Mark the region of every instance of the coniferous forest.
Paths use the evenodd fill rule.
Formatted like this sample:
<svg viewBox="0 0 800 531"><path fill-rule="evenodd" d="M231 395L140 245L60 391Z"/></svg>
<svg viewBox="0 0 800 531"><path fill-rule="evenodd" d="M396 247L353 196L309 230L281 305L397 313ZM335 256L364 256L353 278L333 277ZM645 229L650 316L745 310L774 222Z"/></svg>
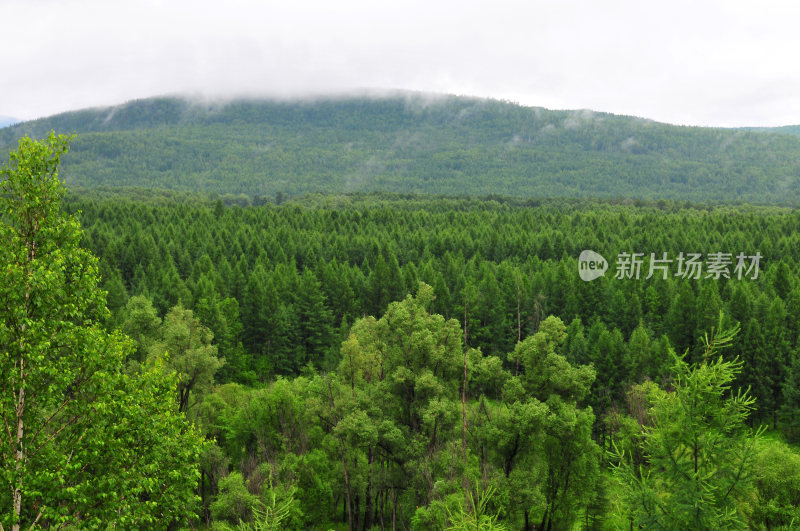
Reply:
<svg viewBox="0 0 800 531"><path fill-rule="evenodd" d="M66 138L51 136L41 141L22 140L2 174L3 266L0 291L3 409L0 528L329 529L792 529L800 523L800 211L791 206L696 202L669 197L617 198L440 195L379 192L236 195L207 190L98 186L62 188L57 167L70 158ZM587 281L580 254L587 249L603 256L608 270Z"/></svg>

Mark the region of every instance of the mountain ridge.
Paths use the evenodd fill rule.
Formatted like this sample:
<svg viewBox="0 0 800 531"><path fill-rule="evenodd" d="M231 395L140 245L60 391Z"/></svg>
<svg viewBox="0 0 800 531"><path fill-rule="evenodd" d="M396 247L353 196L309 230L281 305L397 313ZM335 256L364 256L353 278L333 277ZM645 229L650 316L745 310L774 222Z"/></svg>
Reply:
<svg viewBox="0 0 800 531"><path fill-rule="evenodd" d="M20 122L21 121L13 117L8 116L0 115L0 129L16 124Z"/></svg>
<svg viewBox="0 0 800 531"><path fill-rule="evenodd" d="M78 134L61 170L66 182L82 186L135 186L251 195L264 195L372 191L456 195L500 194L516 197L614 197L732 201L796 205L800 203L800 137L753 130L675 126L646 119L585 110L559 111L488 99L400 92L366 96L346 96L293 100L260 99L206 100L166 96L132 101L118 106L73 111L0 129L0 149L10 150L21 135L42 136L49 131Z"/></svg>

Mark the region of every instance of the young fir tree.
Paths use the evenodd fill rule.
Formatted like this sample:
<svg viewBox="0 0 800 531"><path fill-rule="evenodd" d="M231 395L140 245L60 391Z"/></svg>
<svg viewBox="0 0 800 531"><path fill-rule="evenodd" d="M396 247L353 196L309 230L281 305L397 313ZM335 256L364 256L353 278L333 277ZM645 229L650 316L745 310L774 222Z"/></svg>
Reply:
<svg viewBox="0 0 800 531"><path fill-rule="evenodd" d="M616 462L614 472L623 489L623 504L633 526L649 529L726 529L743 527L745 521L739 511L739 500L749 491L753 478L753 459L758 432L754 433L744 424L755 406L755 399L742 389L731 391L732 385L742 365L739 361L724 361L718 351L729 345L738 331L738 326L732 329L721 329L722 320L720 316L720 326L710 339L704 335L701 362L689 365L682 357L675 356L672 391L664 391L650 385L647 395L649 419L633 439L633 450L623 451L624 444L616 445L612 455ZM637 455L644 458L631 459Z"/></svg>

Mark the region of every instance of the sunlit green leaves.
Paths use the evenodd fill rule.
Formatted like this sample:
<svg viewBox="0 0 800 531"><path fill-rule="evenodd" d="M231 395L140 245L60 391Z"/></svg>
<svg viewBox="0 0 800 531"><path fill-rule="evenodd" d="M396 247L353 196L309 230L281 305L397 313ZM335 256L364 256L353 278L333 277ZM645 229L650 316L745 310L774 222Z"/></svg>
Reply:
<svg viewBox="0 0 800 531"><path fill-rule="evenodd" d="M197 458L205 443L178 411L173 399L174 376L152 366L131 377L123 372L123 360L134 345L125 337L105 330L105 294L99 287L97 259L79 246L82 232L76 218L61 213L60 200L64 191L56 173L60 156L66 152L68 139L52 135L40 142L25 138L3 171L0 183L0 254L4 261L0 266L0 404L3 436L0 441L0 524L7 529L16 523L27 528L35 523L43 527L69 525L84 528L105 528L110 525L125 528L160 528L193 515L194 487L197 481Z"/></svg>

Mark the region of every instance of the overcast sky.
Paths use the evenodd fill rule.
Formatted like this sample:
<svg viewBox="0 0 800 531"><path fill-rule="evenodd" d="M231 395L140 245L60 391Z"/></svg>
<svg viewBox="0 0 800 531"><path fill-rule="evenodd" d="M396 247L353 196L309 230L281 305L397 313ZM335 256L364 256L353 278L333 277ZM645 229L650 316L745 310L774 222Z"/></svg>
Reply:
<svg viewBox="0 0 800 531"><path fill-rule="evenodd" d="M800 1L718 1L696 0L493 1L409 0L395 2L336 0L318 1L178 0L117 2L113 0L0 0L0 114L27 120L77 108L116 104L132 99L172 93L206 94L211 96L320 94L358 88L403 89L491 97L555 109L587 109L639 116L677 124L724 126L800 124Z"/></svg>

